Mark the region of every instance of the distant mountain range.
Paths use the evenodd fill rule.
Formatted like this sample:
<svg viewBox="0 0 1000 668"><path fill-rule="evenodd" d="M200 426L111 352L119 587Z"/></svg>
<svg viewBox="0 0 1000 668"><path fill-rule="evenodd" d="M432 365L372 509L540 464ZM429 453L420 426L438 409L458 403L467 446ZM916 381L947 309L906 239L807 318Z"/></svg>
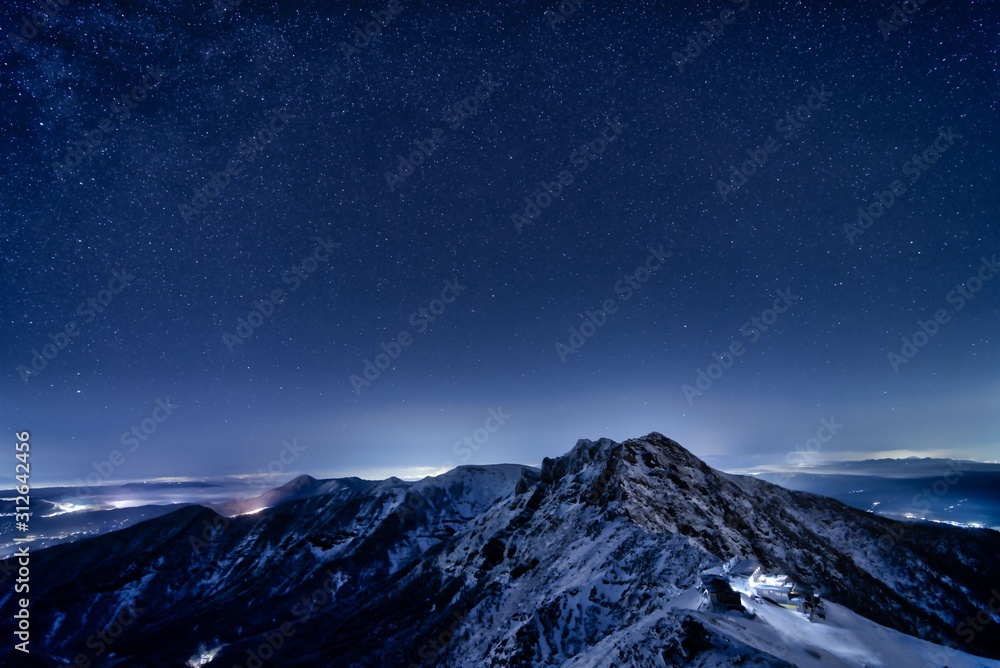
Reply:
<svg viewBox="0 0 1000 668"><path fill-rule="evenodd" d="M927 658L947 666L1000 666L1000 635L988 624L1000 622L1000 532L891 520L815 494L788 490L752 476L729 475L712 469L675 442L655 433L623 442L582 440L565 456L544 460L541 469L516 465L464 466L422 481L298 478L257 498L212 506L190 505L116 531L39 550L31 556L32 654L15 656L11 641L0 648L0 664L21 666L239 667L286 666L773 666L922 665ZM710 611L702 605L699 574L734 556L756 559L769 571L787 573L824 595L830 611L826 620L810 622L796 612L745 599L747 614ZM11 573L17 561L0 561L0 630L9 639L14 629Z"/></svg>
<svg viewBox="0 0 1000 668"><path fill-rule="evenodd" d="M925 457L907 457L841 461L837 462L821 462L800 467L776 466L762 468L769 473L785 472L792 473L803 470L809 473L825 475L863 475L887 478L923 478L940 476L952 469L969 472L1000 474L1000 463Z"/></svg>
<svg viewBox="0 0 1000 668"><path fill-rule="evenodd" d="M795 490L811 492L831 497L858 508L902 521L923 520L972 527L985 527L1000 530L1000 464L946 459L922 458L906 458L830 463L777 472L761 472L758 477Z"/></svg>
<svg viewBox="0 0 1000 668"><path fill-rule="evenodd" d="M253 480L251 485L244 479L223 478L211 481L197 480L135 482L89 486L83 482L78 486L33 487L30 494L32 510L31 534L35 539L32 550L117 530L144 520L157 517L193 503L206 505L215 502L224 503L240 496L256 495L267 486L259 487L261 480ZM16 493L12 490L0 492L0 516L3 520L0 531L0 558L14 554L14 517Z"/></svg>

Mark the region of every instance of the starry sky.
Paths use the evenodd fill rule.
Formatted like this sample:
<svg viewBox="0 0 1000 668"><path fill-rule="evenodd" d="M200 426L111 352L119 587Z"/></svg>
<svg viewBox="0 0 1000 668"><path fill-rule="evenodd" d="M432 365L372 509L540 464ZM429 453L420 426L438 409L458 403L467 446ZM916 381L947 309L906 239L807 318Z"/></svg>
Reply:
<svg viewBox="0 0 1000 668"><path fill-rule="evenodd" d="M105 481L262 472L376 477L426 475L461 464L540 461L567 452L579 438L628 438L659 430L718 467L733 469L786 461L790 452L807 452L810 461L913 455L995 459L1000 443L1000 302L997 165L1000 7L988 2L927 2L896 14L889 2L823 3L754 0L668 3L478 2L115 2L66 3L36 23L34 2L4 3L0 75L0 253L2 257L0 421L7 434L30 430L35 484L78 480L96 472Z"/></svg>

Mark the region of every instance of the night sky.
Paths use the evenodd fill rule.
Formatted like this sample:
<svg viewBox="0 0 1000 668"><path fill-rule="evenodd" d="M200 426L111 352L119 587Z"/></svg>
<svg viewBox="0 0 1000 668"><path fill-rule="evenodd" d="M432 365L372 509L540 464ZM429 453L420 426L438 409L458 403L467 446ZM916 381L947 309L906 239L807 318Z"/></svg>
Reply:
<svg viewBox="0 0 1000 668"><path fill-rule="evenodd" d="M718 467L733 469L781 461L805 447L813 460L917 455L995 459L1000 445L1000 257L998 165L999 6L988 2L911 2L897 12L889 2L557 3L276 2L118 3L66 3L34 28L35 2L5 3L0 81L0 250L2 254L0 422L7 434L30 429L34 484L78 480L115 458L108 482L167 476L199 477L273 470L326 476L418 476L463 463L538 462L569 450L579 437L623 439L659 430Z"/></svg>

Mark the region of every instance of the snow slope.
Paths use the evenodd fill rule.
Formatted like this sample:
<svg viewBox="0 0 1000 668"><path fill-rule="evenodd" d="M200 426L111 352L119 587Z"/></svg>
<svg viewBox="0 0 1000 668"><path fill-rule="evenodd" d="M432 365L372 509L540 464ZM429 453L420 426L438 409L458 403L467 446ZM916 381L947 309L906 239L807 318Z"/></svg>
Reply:
<svg viewBox="0 0 1000 668"><path fill-rule="evenodd" d="M735 613L718 614L702 613L698 615L709 627L802 668L856 667L861 666L895 668L899 667L946 666L950 668L1000 668L1000 662L974 656L915 638L877 624L836 603L826 603L826 619L811 623L804 615L769 603L757 604L743 595L743 604L757 614L754 620Z"/></svg>
<svg viewBox="0 0 1000 668"><path fill-rule="evenodd" d="M544 460L541 469L511 465L463 467L420 482L300 479L220 515L196 505L107 535L46 549L32 554L34 665L59 666L88 651L87 639L110 624L127 603L156 614L141 614L114 643L115 666L177 666L195 657L209 668L242 665L288 623L295 631L270 650L269 664L292 668L333 666L662 667L671 666L923 666L932 657L931 666L995 666L999 664L928 643L956 640L955 624L988 604L990 584L1000 581L1000 536L995 532L912 525L886 544L883 537L897 525L823 497L789 491L759 480L720 474L661 434L625 441L581 441L565 456ZM757 606L757 619L698 611L698 574L735 555L753 558L822 591L830 612L826 622L812 623L785 609ZM964 650L1000 659L1000 644L993 634L981 633ZM0 633L10 633L13 617L0 609ZM1 666L11 650L0 648ZM10 594L0 597L6 611Z"/></svg>

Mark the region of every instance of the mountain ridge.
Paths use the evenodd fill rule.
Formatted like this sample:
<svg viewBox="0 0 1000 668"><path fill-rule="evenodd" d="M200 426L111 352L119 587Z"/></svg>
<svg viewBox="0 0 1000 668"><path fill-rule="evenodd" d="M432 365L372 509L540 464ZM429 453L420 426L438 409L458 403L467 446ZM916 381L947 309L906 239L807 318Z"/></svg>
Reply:
<svg viewBox="0 0 1000 668"><path fill-rule="evenodd" d="M540 468L515 465L467 466L415 482L301 478L262 495L277 504L227 516L197 505L106 535L49 548L32 557L38 583L33 614L52 666L86 651L86 639L129 605L159 610L156 617L141 615L114 646L115 659L141 666L175 665L209 646L218 651L207 667L240 665L286 622L296 631L271 651L280 665L488 665L677 665L669 661L744 661L754 665L790 665L777 649L753 645L713 617L670 606L697 586L699 572L737 554L757 559L768 568L791 572L836 602L886 627L937 642L951 642L980 655L1000 657L1000 647L983 633L966 644L955 628L969 612L989 602L980 583L1000 580L1000 534L910 525L885 546L878 542L898 525L830 499L716 471L674 441L656 432L634 440L581 440L564 456L544 459ZM426 643L448 630L451 640L431 651ZM327 598L300 615L304 598ZM597 647L612 648L603 660ZM115 555L130 555L125 565Z"/></svg>

